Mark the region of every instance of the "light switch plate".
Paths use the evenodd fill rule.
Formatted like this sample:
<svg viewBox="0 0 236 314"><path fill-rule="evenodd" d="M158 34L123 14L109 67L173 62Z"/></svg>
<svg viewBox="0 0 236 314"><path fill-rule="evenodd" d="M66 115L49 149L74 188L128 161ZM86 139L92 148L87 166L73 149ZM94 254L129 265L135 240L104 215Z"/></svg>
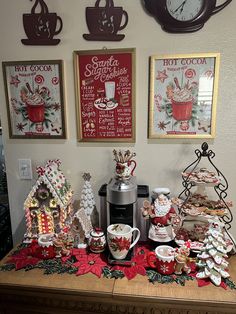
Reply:
<svg viewBox="0 0 236 314"><path fill-rule="evenodd" d="M32 178L32 172L31 159L18 159L19 173L19 175L20 179L27 180L31 180Z"/></svg>

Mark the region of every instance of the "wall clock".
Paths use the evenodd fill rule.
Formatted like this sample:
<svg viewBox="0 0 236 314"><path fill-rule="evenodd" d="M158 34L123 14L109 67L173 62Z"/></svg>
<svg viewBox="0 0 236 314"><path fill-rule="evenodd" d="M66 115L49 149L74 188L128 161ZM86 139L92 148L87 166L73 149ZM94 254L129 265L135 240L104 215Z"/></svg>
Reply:
<svg viewBox="0 0 236 314"><path fill-rule="evenodd" d="M217 6L217 0L152 0L144 0L145 6L148 12L152 14L157 20L161 25L164 30L173 33L184 33L197 31L203 27L205 22L214 14L220 11L229 4L233 0L227 0L223 3Z"/></svg>

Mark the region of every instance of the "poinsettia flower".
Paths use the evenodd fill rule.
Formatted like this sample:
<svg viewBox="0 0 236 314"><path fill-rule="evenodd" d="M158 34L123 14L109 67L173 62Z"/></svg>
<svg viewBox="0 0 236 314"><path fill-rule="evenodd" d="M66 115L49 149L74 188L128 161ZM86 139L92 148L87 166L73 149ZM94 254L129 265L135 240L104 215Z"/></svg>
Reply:
<svg viewBox="0 0 236 314"><path fill-rule="evenodd" d="M23 248L16 254L11 256L7 263L10 263L15 264L15 269L18 270L30 265L35 266L40 260L41 259L31 256L32 252L30 248Z"/></svg>
<svg viewBox="0 0 236 314"><path fill-rule="evenodd" d="M139 274L143 276L146 275L146 270L144 265L146 265L146 259L145 255L141 254L134 256L131 261L131 266L120 266L118 265L113 267L112 270L117 270L122 271L127 278L129 280L133 279L137 274Z"/></svg>
<svg viewBox="0 0 236 314"><path fill-rule="evenodd" d="M110 240L110 245L114 251L120 250L119 251L125 250L129 250L131 242L130 239L128 239L124 237L115 237Z"/></svg>
<svg viewBox="0 0 236 314"><path fill-rule="evenodd" d="M209 278L200 279L196 278L198 283L198 287L202 287L210 285L212 283ZM221 284L219 286L226 290L227 290L227 286L225 282L221 281Z"/></svg>
<svg viewBox="0 0 236 314"><path fill-rule="evenodd" d="M136 248L135 256L142 255L144 256L144 260L143 265L145 268L149 267L149 264L147 262L147 257L148 253L152 251L151 247L149 246L151 245L146 244L144 245L142 245Z"/></svg>
<svg viewBox="0 0 236 314"><path fill-rule="evenodd" d="M91 253L93 254L81 255L80 256L76 255L77 261L78 262L73 263L74 266L79 268L78 273L77 271L76 275L82 275L88 273L92 273L98 277L100 278L104 267L107 266L107 262L105 261L103 256L99 254L95 254Z"/></svg>

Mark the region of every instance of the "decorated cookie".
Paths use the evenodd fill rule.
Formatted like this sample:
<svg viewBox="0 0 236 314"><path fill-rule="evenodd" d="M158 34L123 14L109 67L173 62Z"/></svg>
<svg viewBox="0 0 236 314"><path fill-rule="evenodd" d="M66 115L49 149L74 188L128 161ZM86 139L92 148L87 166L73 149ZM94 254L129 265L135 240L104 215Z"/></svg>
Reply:
<svg viewBox="0 0 236 314"><path fill-rule="evenodd" d="M221 283L221 278L220 274L213 270L212 270L210 275L209 277L213 283L217 286L219 286Z"/></svg>

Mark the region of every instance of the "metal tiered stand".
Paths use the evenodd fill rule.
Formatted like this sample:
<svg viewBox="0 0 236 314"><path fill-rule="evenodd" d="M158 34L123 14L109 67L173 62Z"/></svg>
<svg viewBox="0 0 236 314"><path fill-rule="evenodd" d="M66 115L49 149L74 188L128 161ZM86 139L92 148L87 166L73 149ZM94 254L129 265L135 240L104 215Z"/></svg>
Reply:
<svg viewBox="0 0 236 314"><path fill-rule="evenodd" d="M228 187L228 183L225 177L221 171L216 167L212 160L215 158L215 154L212 150L208 149L208 145L205 141L201 146L201 150L196 148L195 152L197 159L187 167L183 170L182 177L183 181L182 182L184 189L179 195L179 199L183 200L182 204L178 207L181 215L184 214L182 210L184 206L188 201L192 195L192 188L197 186L197 193L204 194L206 185L214 187L214 189L220 201L225 209L225 213L218 217L220 221L224 224L225 231L233 243L233 253L236 253L236 244L235 240L229 231L231 227L231 224L233 220L233 216L230 208L228 204L230 204L226 200ZM202 184L198 184L191 179L192 175L199 165L203 158L209 162L216 172L216 176L220 179L219 181L208 185L208 183Z"/></svg>

